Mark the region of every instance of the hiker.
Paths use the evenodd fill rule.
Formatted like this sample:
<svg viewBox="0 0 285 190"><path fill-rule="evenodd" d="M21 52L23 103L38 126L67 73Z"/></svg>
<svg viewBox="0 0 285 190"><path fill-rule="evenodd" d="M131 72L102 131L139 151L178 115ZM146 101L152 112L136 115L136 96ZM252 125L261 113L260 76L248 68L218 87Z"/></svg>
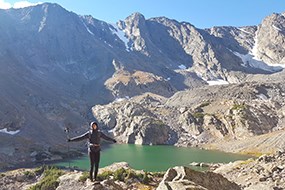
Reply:
<svg viewBox="0 0 285 190"><path fill-rule="evenodd" d="M88 152L90 160L90 165L91 163L90 170L90 180L93 181L93 174L94 166L95 164L94 180L96 181L97 176L99 167L100 157L100 149L101 151L100 142L100 138L116 143L116 140L107 136L99 130L98 125L96 122L91 122L90 127L91 129L87 132L82 135L69 139L68 137L68 142L76 141L80 141L85 139L89 139L88 142Z"/></svg>

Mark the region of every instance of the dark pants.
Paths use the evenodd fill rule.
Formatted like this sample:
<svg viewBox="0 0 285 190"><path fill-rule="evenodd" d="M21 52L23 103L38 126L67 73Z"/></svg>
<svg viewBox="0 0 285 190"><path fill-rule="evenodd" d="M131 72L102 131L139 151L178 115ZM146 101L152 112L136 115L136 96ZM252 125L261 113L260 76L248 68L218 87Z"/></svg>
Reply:
<svg viewBox="0 0 285 190"><path fill-rule="evenodd" d="M93 176L94 164L95 166L94 179L96 180L98 172L100 159L100 151L96 151L96 152L91 151L89 152L90 164L91 164L90 169L90 180L93 181Z"/></svg>

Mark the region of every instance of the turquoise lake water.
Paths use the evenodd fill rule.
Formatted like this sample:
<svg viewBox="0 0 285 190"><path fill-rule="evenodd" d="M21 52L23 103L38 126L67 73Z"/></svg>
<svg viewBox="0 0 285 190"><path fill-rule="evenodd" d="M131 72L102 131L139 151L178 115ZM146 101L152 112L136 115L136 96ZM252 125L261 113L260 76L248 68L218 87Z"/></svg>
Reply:
<svg viewBox="0 0 285 190"><path fill-rule="evenodd" d="M220 163L228 163L232 161L241 160L245 160L251 157L250 156L235 154L221 152L219 151L203 150L196 148L189 148L170 146L163 146L165 145L157 146L135 145L133 144L113 144L107 147L102 147L101 155L100 168L107 166L115 162L127 162L132 168L140 170L151 171L165 171L169 168L175 166L186 166L193 162ZM89 170L89 158L86 152L86 156L76 159L70 160L71 167L76 167L85 170ZM65 160L65 162L58 163L55 165L62 166L68 166L69 162Z"/></svg>

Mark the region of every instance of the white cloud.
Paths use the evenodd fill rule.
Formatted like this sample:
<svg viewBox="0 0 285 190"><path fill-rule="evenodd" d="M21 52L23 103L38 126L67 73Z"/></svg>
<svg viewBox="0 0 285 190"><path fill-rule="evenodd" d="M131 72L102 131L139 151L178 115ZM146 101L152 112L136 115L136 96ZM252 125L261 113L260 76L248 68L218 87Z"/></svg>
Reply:
<svg viewBox="0 0 285 190"><path fill-rule="evenodd" d="M0 9L8 9L12 7L13 6L9 3L4 1L5 0L0 0Z"/></svg>
<svg viewBox="0 0 285 190"><path fill-rule="evenodd" d="M22 8L32 6L39 5L37 4L42 4L42 2L33 3L26 1L18 1L20 2L15 2L13 6L13 8L18 9L18 8Z"/></svg>
<svg viewBox="0 0 285 190"><path fill-rule="evenodd" d="M26 1L20 1L16 2L12 5L11 3L7 2L4 1L6 0L0 0L0 9L6 9L13 8L17 9L26 7L33 6L40 4L42 4L42 2L33 3Z"/></svg>

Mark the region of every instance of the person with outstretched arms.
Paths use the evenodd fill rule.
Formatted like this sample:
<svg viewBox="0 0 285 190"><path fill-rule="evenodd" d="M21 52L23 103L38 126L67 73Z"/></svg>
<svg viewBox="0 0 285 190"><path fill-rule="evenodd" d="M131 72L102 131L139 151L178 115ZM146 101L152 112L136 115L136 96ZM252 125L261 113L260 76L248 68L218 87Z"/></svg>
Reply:
<svg viewBox="0 0 285 190"><path fill-rule="evenodd" d="M97 123L95 122L91 122L90 127L91 129L87 132L79 136L72 138L68 139L68 142L79 141L86 139L88 139L88 152L90 160L90 172L89 176L91 181L96 180L98 172L100 159L100 153L101 149L100 144L101 138L106 139L104 140L110 141L116 143L116 140L110 137L109 137L100 131ZM93 175L94 165L95 167L94 177L93 179Z"/></svg>

